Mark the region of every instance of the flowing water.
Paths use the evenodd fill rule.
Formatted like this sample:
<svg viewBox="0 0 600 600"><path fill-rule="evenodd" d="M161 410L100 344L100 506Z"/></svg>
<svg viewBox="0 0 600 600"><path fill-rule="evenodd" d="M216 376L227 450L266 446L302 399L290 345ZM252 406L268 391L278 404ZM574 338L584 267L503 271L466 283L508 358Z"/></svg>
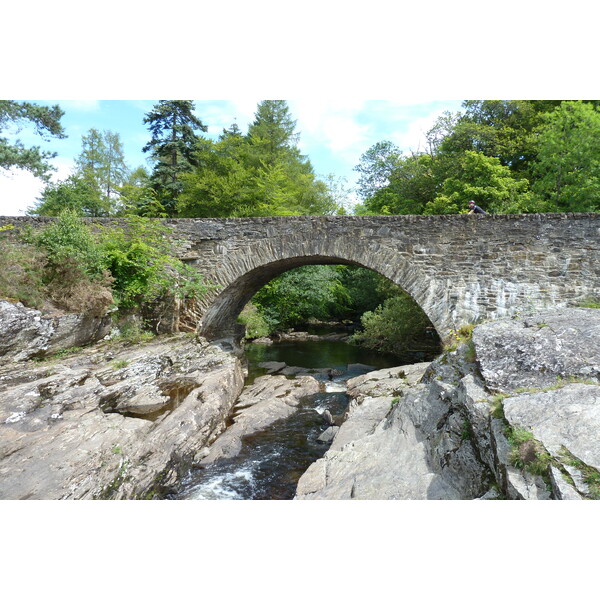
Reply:
<svg viewBox="0 0 600 600"><path fill-rule="evenodd" d="M287 419L275 423L265 430L244 438L242 450L236 457L221 461L204 469L193 469L184 481L180 492L172 499L293 499L298 480L304 471L324 454L330 445L317 439L328 426L321 414L327 409L334 415L343 413L348 404L345 381L374 369L380 369L420 361L422 357L414 356L403 359L370 351L338 341L322 340L285 342L266 345L248 344L245 352L249 365L248 384L267 371L258 367L258 363L270 361L284 362L290 366L309 368L335 368L335 374L331 380L326 374L315 376L324 382L325 390L302 400L296 413Z"/></svg>

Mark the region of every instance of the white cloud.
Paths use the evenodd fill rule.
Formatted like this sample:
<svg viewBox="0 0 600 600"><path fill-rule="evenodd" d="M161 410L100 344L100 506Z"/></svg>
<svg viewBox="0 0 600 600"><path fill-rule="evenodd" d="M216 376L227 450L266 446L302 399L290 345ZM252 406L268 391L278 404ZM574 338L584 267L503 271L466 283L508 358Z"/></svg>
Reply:
<svg viewBox="0 0 600 600"><path fill-rule="evenodd" d="M40 194L43 187L43 182L28 172L15 169L11 169L8 173L4 172L0 175L0 213L4 216L23 216L27 208L33 205L36 199Z"/></svg>
<svg viewBox="0 0 600 600"><path fill-rule="evenodd" d="M339 159L352 161L364 151L364 146L368 141L368 126L360 123L358 117L364 106L364 101L356 99L350 99L339 101L332 100L311 99L289 102L291 113L297 120L297 130L301 134L299 146L304 153L311 154L311 149L316 146L320 146L337 155Z"/></svg>

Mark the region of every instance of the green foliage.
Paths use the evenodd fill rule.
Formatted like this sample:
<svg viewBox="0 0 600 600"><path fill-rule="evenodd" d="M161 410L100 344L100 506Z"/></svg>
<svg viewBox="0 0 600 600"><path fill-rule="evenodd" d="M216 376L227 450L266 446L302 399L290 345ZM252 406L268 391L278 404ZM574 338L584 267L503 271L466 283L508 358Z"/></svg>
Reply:
<svg viewBox="0 0 600 600"><path fill-rule="evenodd" d="M364 154L356 169L360 174L359 191L364 203L356 207L355 214L446 214L464 212L470 199L490 213L524 213L598 210L600 199L600 151L596 142L600 133L600 101L534 101L502 100L498 101L464 101L463 112L442 115L427 135L429 150L404 157L391 142L379 142Z"/></svg>
<svg viewBox="0 0 600 600"><path fill-rule="evenodd" d="M35 240L36 245L44 250L47 256L47 275L49 280L55 279L63 274L66 266L81 270L90 280L99 279L103 276L103 262L101 253L91 233L74 211L67 210L61 213L56 222L46 228L36 235Z"/></svg>
<svg viewBox="0 0 600 600"><path fill-rule="evenodd" d="M331 316L339 320L349 319L358 320L365 312L374 310L387 299L398 293L398 287L389 280L376 272L361 267L340 265L334 267L340 275L340 280L346 291L343 304L337 304L333 307Z"/></svg>
<svg viewBox="0 0 600 600"><path fill-rule="evenodd" d="M505 415L504 410L503 401L508 395L500 393L493 396L492 400L491 413L492 417L499 419L505 419Z"/></svg>
<svg viewBox="0 0 600 600"><path fill-rule="evenodd" d="M172 256L171 243L167 235L170 230L158 223L138 216L125 217L124 225L112 226L103 231L99 244L103 265L111 274L114 280L113 289L116 301L120 307L132 307L144 303L151 302L164 295L172 293L180 297L199 297L208 289L197 272Z"/></svg>
<svg viewBox="0 0 600 600"><path fill-rule="evenodd" d="M306 323L310 317L321 319L329 318L333 306L346 301L346 292L340 281L340 274L336 269L323 265L310 265L291 270L273 279L257 292L252 301L256 305L269 327L271 331L291 328L293 326Z"/></svg>
<svg viewBox="0 0 600 600"><path fill-rule="evenodd" d="M397 296L386 299L383 304L373 311L366 312L361 318L362 330L352 336L352 341L359 344L376 350L398 354L410 350L418 350L423 348L422 340L426 339L426 331L431 325L430 321L413 299L406 292L399 291Z"/></svg>
<svg viewBox="0 0 600 600"><path fill-rule="evenodd" d="M46 140L50 135L60 139L66 137L60 121L64 113L58 105L51 107L43 107L32 103L7 100L0 100L0 133L12 126L19 130L25 124L34 126L37 134ZM13 167L27 170L36 176L46 180L49 178L49 172L55 168L49 164L48 160L55 157L56 153L43 151L37 146L27 148L18 140L12 143L6 138L0 136L0 169L9 169Z"/></svg>
<svg viewBox="0 0 600 600"><path fill-rule="evenodd" d="M592 308L599 309L600 307L600 301L597 301L599 300L592 298L587 299L583 300L577 304L578 307L587 308Z"/></svg>
<svg viewBox="0 0 600 600"><path fill-rule="evenodd" d="M136 216L125 218L121 225L107 226L94 233L73 211L64 211L53 223L38 233L30 233L27 241L16 243L2 242L1 248L5 249L0 258L0 268L6 262L0 276L0 294L8 298L20 300L30 306L41 307L45 299L52 299L57 306L77 312L85 312L99 317L113 302L120 308L132 308L151 303L161 297L173 295L180 298L200 298L208 288L197 271L174 257L167 228L154 221Z"/></svg>
<svg viewBox="0 0 600 600"><path fill-rule="evenodd" d="M571 453L563 446L560 451L561 460L566 464L577 469L582 473L584 482L588 487L588 494L591 499L600 500L600 474L598 470L588 465Z"/></svg>
<svg viewBox="0 0 600 600"><path fill-rule="evenodd" d="M268 324L257 309L255 305L249 302L244 308L238 318L238 322L243 324L245 327L245 339L254 339L268 336L271 332Z"/></svg>
<svg viewBox="0 0 600 600"><path fill-rule="evenodd" d="M516 212L517 207L521 210L528 205L530 198L527 191L529 183L526 179L517 180L513 178L509 169L501 164L498 158L487 156L480 152L466 151L459 159L456 174L445 179L443 183L441 192L433 201L426 204L424 214L443 214L463 212L467 212L467 203L472 200L488 212Z"/></svg>
<svg viewBox="0 0 600 600"><path fill-rule="evenodd" d="M459 328L454 330L449 334L448 339L444 346L444 351L455 351L461 344L470 342L475 325L476 324L462 324Z"/></svg>
<svg viewBox="0 0 600 600"><path fill-rule="evenodd" d="M540 442L534 439L532 432L521 428L514 428L508 427L506 431L507 438L511 447L509 454L509 462L514 466L518 468L523 469L535 475L546 475L548 471L551 461L551 457Z"/></svg>
<svg viewBox="0 0 600 600"><path fill-rule="evenodd" d="M143 148L144 153L150 151L154 166L150 181L157 194L158 200L170 216L174 215L177 198L182 190L182 185L180 177L183 173L190 172L195 162L194 156L196 143L199 139L195 131L207 131L207 126L193 114L195 104L189 100L162 100L144 117L144 123L148 125L152 136L150 141Z"/></svg>
<svg viewBox="0 0 600 600"><path fill-rule="evenodd" d="M31 244L16 241L0 240L0 297L10 301L20 301L26 306L40 309L47 295L46 287L44 281L44 266L46 262L46 255L42 250Z"/></svg>
<svg viewBox="0 0 600 600"><path fill-rule="evenodd" d="M540 196L561 211L585 212L598 210L600 206L600 148L597 143L600 136L600 107L579 101L575 102L564 102L553 111L544 115L543 124L538 130L536 159L534 165L534 171L538 177L534 189Z"/></svg>
<svg viewBox="0 0 600 600"><path fill-rule="evenodd" d="M77 170L62 182L47 184L36 204L28 210L29 214L48 216L57 216L65 210L69 210L81 216L98 217L115 215L118 211L119 193L120 186L125 183L129 174L129 170L125 163L119 135L110 131L100 132L95 129L90 129L87 135L82 136L82 151L76 160Z"/></svg>
<svg viewBox="0 0 600 600"><path fill-rule="evenodd" d="M44 216L58 216L64 211L69 211L77 215L90 217L107 216L111 213L110 204L98 193L97 189L82 177L77 175L71 175L66 180L55 183L49 183L44 189L41 196L33 207L29 208L28 214Z"/></svg>
<svg viewBox="0 0 600 600"><path fill-rule="evenodd" d="M294 132L295 122L291 119L286 101L262 101L258 106L255 120L251 125L247 135L242 135L236 125L224 131L217 142L201 139L197 141L192 168L179 176L181 191L177 198L177 215L185 217L242 217L332 214L339 212L340 207L328 185L315 177L311 164L294 145L298 137Z"/></svg>

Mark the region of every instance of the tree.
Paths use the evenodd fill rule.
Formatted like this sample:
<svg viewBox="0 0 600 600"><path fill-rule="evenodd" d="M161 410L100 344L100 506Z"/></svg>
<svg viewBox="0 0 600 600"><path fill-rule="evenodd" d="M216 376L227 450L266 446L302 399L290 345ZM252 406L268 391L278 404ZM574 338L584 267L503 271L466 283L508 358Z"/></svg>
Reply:
<svg viewBox="0 0 600 600"><path fill-rule="evenodd" d="M203 139L198 142L194 159L196 165L190 173L184 173L179 177L183 188L177 199L177 214L184 217L228 217L254 211L256 197L252 194L253 185L252 181L253 173L248 164L248 141L237 131L225 131L217 142Z"/></svg>
<svg viewBox="0 0 600 600"><path fill-rule="evenodd" d="M0 100L0 133L11 125L16 126L18 132L25 123L34 125L37 134L47 141L51 136L61 139L66 137L60 120L64 113L58 105L50 107L43 107L32 103L7 100ZM49 172L54 169L47 161L55 157L56 153L42 151L37 145L27 149L19 140L11 144L7 138L0 137L0 168L7 169L14 167L27 170L36 176L46 181L50 178Z"/></svg>
<svg viewBox="0 0 600 600"><path fill-rule="evenodd" d="M183 188L177 199L176 210L178 215L188 217L235 217L331 214L340 210L333 193L325 182L317 180L309 160L294 145L298 135L293 132L295 124L284 101L264 101L259 103L255 119L247 135L243 136L235 123L215 141L201 139L197 142L191 170L178 178Z"/></svg>
<svg viewBox="0 0 600 600"><path fill-rule="evenodd" d="M119 134L109 131L104 132L105 152L105 161L104 176L102 181L105 197L109 199L116 197L119 193L119 189L127 180L129 173L129 169L126 164L122 145Z"/></svg>
<svg viewBox="0 0 600 600"><path fill-rule="evenodd" d="M75 162L76 166L75 173L63 181L56 183L48 183L36 205L31 209L29 213L47 216L58 216L62 210L68 209L82 216L113 216L118 212L117 203L119 196L119 187L125 182L129 172L125 162L119 135L110 131L101 132L92 128L82 138L82 149Z"/></svg>
<svg viewBox="0 0 600 600"><path fill-rule="evenodd" d="M193 114L194 104L191 100L162 100L144 117L144 123L149 125L149 129L152 135L150 142L144 146L143 151L150 152L155 164L151 178L152 185L159 195L159 199L166 209L169 215L174 214L176 200L182 189L180 174L190 172L195 164L194 156L198 137L194 131L207 131L207 126Z"/></svg>
<svg viewBox="0 0 600 600"><path fill-rule="evenodd" d="M105 204L104 199L100 196L96 187L80 175L74 174L61 182L47 184L34 206L28 210L28 214L44 216L59 216L63 211L68 210L80 216L92 217L109 216L109 207Z"/></svg>
<svg viewBox="0 0 600 600"><path fill-rule="evenodd" d="M340 281L341 273L336 268L326 265L309 265L288 271L272 280L257 292L252 301L259 310L272 330L279 329L284 329L300 324L305 324L310 317L325 319L329 317L334 306L347 300L347 294Z"/></svg>
<svg viewBox="0 0 600 600"><path fill-rule="evenodd" d="M527 179L514 179L508 167L502 165L497 158L487 156L481 153L472 151L466 151L459 160L459 169L457 175L446 179L443 184L441 193L432 201L425 206L424 214L442 214L466 212L466 205L472 199L485 210L489 212L529 212L531 198L528 191L529 183Z"/></svg>
<svg viewBox="0 0 600 600"><path fill-rule="evenodd" d="M534 171L538 178L534 185L534 191L557 211L573 211L577 212L594 211L600 209L600 148L598 144L600 137L600 107L579 101L566 101L544 116L543 125L538 131L537 144L537 156L534 166Z"/></svg>
<svg viewBox="0 0 600 600"><path fill-rule="evenodd" d="M399 163L402 153L391 141L383 141L375 144L370 148L361 156L359 164L353 169L361 174L357 182L359 196L365 201L370 199L378 192L388 186L393 172Z"/></svg>
<svg viewBox="0 0 600 600"><path fill-rule="evenodd" d="M251 143L257 150L256 154L262 162L269 166L275 161L282 158L285 153L296 146L300 135L295 133L296 121L292 119L287 102L283 100L265 100L258 103L254 121L249 127L247 136Z"/></svg>

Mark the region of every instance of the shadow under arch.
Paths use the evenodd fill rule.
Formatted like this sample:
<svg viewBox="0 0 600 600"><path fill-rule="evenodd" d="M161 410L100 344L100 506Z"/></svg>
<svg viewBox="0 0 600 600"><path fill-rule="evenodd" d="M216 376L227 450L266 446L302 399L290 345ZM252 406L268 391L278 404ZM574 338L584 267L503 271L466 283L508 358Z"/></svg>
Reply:
<svg viewBox="0 0 600 600"><path fill-rule="evenodd" d="M384 269L354 260L339 257L316 255L308 256L304 255L271 261L249 270L236 278L223 289L210 301L198 325L198 333L210 341L227 340L237 346L244 335L245 329L243 325L237 322L238 317L246 305L259 290L270 281L283 273L299 267L311 265L346 265L364 268L382 275L409 294L429 319L439 337L440 332L430 315L424 310L418 298L414 296L411 289L403 285L402 277L398 277L397 272L391 273ZM411 272L410 282L414 279L414 272Z"/></svg>

